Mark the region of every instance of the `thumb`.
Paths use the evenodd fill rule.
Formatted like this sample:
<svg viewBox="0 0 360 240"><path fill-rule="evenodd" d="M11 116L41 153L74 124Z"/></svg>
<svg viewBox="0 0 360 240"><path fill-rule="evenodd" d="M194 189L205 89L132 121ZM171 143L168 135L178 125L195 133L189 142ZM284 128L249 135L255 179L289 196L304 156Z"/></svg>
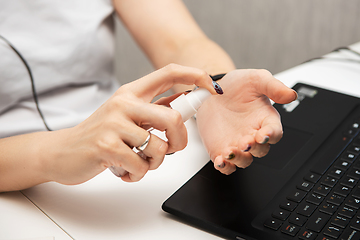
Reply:
<svg viewBox="0 0 360 240"><path fill-rule="evenodd" d="M261 93L265 95L276 103L283 104L289 103L297 99L297 95L296 91L288 87L280 81L275 78L271 76L265 80L264 79L264 84L261 84Z"/></svg>

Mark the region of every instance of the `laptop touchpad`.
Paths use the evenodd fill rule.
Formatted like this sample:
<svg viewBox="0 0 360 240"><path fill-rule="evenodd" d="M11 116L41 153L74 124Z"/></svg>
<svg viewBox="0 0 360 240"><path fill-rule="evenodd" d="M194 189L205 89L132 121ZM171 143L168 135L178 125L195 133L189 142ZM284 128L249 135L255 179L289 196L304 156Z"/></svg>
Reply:
<svg viewBox="0 0 360 240"><path fill-rule="evenodd" d="M271 146L269 153L265 157L261 158L255 158L253 163L260 164L273 168L277 169L281 169L285 167L287 163L291 161L291 160L302 148L310 139L313 136L310 133L291 128L284 126L283 129L284 133L283 134L283 138L276 144Z"/></svg>

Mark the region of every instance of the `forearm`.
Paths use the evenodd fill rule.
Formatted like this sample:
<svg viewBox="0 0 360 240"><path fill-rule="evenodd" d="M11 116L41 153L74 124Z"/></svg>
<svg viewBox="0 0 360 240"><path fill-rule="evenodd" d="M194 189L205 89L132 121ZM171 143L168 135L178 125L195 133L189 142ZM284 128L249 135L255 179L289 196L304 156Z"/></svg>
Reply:
<svg viewBox="0 0 360 240"><path fill-rule="evenodd" d="M44 138L50 133L44 132L35 133L22 135L6 138L0 140L0 150L1 154L0 161L0 192L5 191L12 191L24 189L48 181L48 177L45 170L45 167L40 156L45 150L42 149Z"/></svg>
<svg viewBox="0 0 360 240"><path fill-rule="evenodd" d="M227 72L235 69L234 63L226 52L214 42L209 39L200 28L184 5L180 0L154 0L150 1L144 0L131 1L121 0L114 0L114 4L118 14L121 19L134 38L149 58L156 69L160 68L170 63L176 63L181 65L199 68L204 70L209 74L217 74Z"/></svg>

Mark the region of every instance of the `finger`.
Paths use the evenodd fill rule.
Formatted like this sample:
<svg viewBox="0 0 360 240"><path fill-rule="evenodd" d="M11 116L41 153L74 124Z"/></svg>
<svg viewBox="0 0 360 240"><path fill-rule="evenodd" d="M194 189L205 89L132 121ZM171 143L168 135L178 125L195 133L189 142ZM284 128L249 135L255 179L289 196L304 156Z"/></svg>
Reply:
<svg viewBox="0 0 360 240"><path fill-rule="evenodd" d="M141 146L148 137L150 133L150 137L146 147L143 151L147 158L146 160L149 161L150 166L149 169L150 170L156 169L161 164L166 153L167 153L168 145L165 141L136 125L132 124L129 124L125 127L120 128L120 137L132 150L132 147L137 147Z"/></svg>
<svg viewBox="0 0 360 240"><path fill-rule="evenodd" d="M129 114L131 119L133 119L139 125L145 123L150 126L161 131L165 131L166 136L168 140L168 146L167 153L172 153L181 150L186 147L187 141L187 131L181 116L179 112L170 108L154 104L146 103L132 110Z"/></svg>
<svg viewBox="0 0 360 240"><path fill-rule="evenodd" d="M166 153L167 153L168 145L165 141L153 134L151 134L150 140L148 145L147 146L143 151L143 152L147 157L147 159L146 159L149 163L149 170L153 170L158 168L161 164L162 163Z"/></svg>
<svg viewBox="0 0 360 240"><path fill-rule="evenodd" d="M254 137L250 135L241 138L239 141L238 146L239 144L239 149L241 149L243 154L242 155L240 154L241 157L237 157L239 158L239 163L235 165L239 167L245 168L249 166L252 162L253 160L252 156L257 157L262 157L266 155L268 153L269 149L269 144L266 144L267 142L265 142L261 144L257 143ZM251 156L247 154L250 152ZM267 140L268 141L268 138L264 138Z"/></svg>
<svg viewBox="0 0 360 240"><path fill-rule="evenodd" d="M230 175L232 173L236 171L236 166L233 164L229 162L226 162L221 155L220 155L216 157L214 161L214 168L222 173L226 175Z"/></svg>
<svg viewBox="0 0 360 240"><path fill-rule="evenodd" d="M167 91L175 84L197 85L197 86L206 88L209 92L213 94L217 94L212 83L212 79L210 77L205 71L195 68L182 66L174 64L170 64L165 67L151 73L131 83L129 83L127 87L130 87L132 92L138 97L143 99L144 101L149 102L156 96Z"/></svg>
<svg viewBox="0 0 360 240"><path fill-rule="evenodd" d="M115 162L114 166L121 167L127 171L125 175L121 177L124 181L131 182L135 182L141 180L149 169L149 162L144 159L127 146L126 147L122 147L118 155L120 157L119 158L115 160Z"/></svg>
<svg viewBox="0 0 360 240"><path fill-rule="evenodd" d="M222 156L224 160L235 165L240 168L245 168L249 166L252 162L253 160L252 156L249 152L248 148L245 150L240 150L239 148L235 147L230 147L226 149L225 149Z"/></svg>
<svg viewBox="0 0 360 240"><path fill-rule="evenodd" d="M261 144L256 143L249 152L252 156L259 158L263 157L267 155L270 149L270 145L269 143Z"/></svg>
<svg viewBox="0 0 360 240"><path fill-rule="evenodd" d="M265 70L261 70L263 71L258 71L258 85L257 85L261 93L265 95L277 103L284 104L288 103L297 99L297 95L296 91L288 87L280 81L273 77L271 73Z"/></svg>
<svg viewBox="0 0 360 240"><path fill-rule="evenodd" d="M283 131L281 122L280 117L277 116L267 117L263 122L260 129L256 132L255 139L258 144L264 144L268 143L273 144L277 143L282 137L283 135Z"/></svg>
<svg viewBox="0 0 360 240"><path fill-rule="evenodd" d="M119 137L122 141L132 149L134 147L138 147L144 144L145 141L148 137L150 133L148 131L132 122L128 121L123 121L121 126L118 126L116 130L118 131Z"/></svg>

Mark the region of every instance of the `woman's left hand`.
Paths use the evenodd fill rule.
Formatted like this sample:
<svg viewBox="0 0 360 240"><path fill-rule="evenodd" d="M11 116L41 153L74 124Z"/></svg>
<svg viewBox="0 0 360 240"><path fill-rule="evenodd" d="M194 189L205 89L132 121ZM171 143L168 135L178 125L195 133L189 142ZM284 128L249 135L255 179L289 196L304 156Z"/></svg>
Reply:
<svg viewBox="0 0 360 240"><path fill-rule="evenodd" d="M236 170L236 167L244 168L250 165L254 157L262 157L266 155L270 148L270 144L276 144L281 138L283 133L279 114L271 104L269 98L277 103L284 104L294 101L297 97L297 93L276 79L267 70L235 70L225 75L219 82L225 94L218 96L213 96L202 105L197 114L197 122L200 135L214 165L216 169L225 174L230 174Z"/></svg>

